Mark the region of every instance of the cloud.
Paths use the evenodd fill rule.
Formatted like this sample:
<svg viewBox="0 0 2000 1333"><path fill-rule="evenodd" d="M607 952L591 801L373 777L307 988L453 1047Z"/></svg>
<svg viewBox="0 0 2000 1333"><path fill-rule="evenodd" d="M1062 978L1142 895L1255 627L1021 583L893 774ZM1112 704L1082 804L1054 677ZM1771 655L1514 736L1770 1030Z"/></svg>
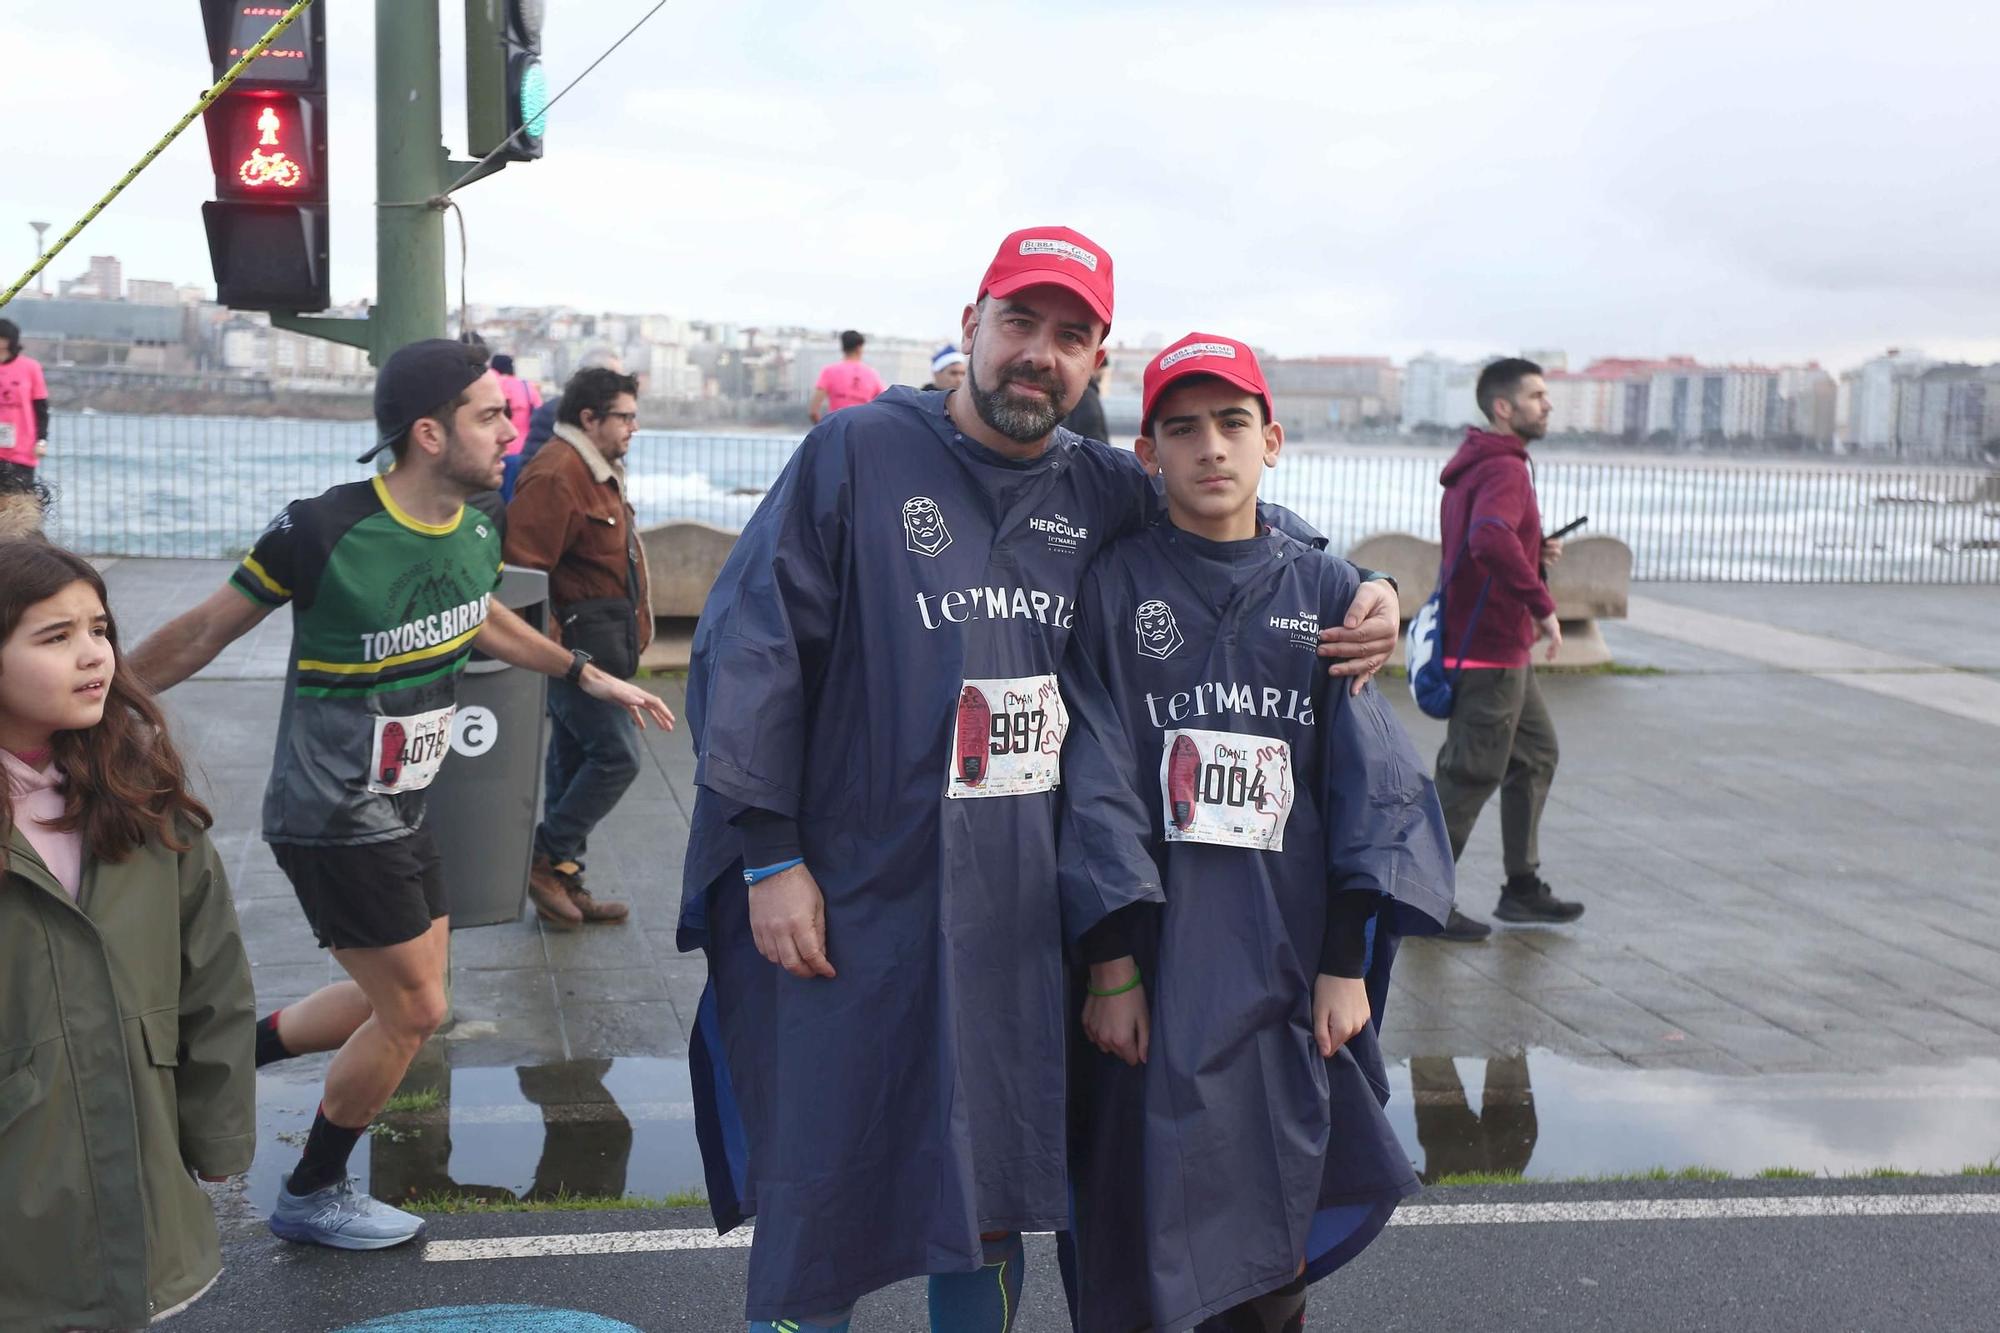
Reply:
<svg viewBox="0 0 2000 1333"><path fill-rule="evenodd" d="M1233 4L973 4L921 13L881 0L836 6L669 6L552 113L547 156L465 189L474 299L947 335L999 236L1017 224L1062 220L1095 236L1118 260L1120 338L1216 327L1285 353L1562 346L1576 355L1685 351L1717 358L1855 357L1890 341L2000 357L2000 248L1990 244L2000 89L1989 75L2000 11L1915 0L1894 10L1855 0L1814 4L1509 0L1469 3ZM49 128L10 136L0 161L13 213L68 222L193 98L207 72L198 21L173 6L138 6L111 28L78 9L0 0L0 26L27 34L28 57L10 64L10 100ZM56 266L69 274L91 253L119 253L132 276L206 277L198 204L210 181L199 129L189 132ZM371 29L365 5L332 8L335 291L345 297L373 291ZM649 6L644 0L551 8L547 63L559 87ZM446 5L445 138L463 135L454 7Z"/></svg>

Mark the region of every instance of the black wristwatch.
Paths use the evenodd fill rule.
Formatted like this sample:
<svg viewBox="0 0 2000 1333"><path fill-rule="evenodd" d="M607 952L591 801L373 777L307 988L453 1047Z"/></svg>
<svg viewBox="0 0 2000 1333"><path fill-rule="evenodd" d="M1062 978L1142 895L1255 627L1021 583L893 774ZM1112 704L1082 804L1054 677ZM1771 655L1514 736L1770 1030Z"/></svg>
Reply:
<svg viewBox="0 0 2000 1333"><path fill-rule="evenodd" d="M593 659L592 654L580 649L572 649L572 662L562 678L568 683L573 685L579 682L584 669Z"/></svg>

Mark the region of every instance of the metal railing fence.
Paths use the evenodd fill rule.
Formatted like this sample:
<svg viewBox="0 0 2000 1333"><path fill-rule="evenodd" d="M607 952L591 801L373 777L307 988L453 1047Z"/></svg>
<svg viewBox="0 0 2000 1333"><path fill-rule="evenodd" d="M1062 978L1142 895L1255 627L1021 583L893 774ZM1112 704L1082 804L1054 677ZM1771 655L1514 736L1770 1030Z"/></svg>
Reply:
<svg viewBox="0 0 2000 1333"><path fill-rule="evenodd" d="M1635 580L1792 582L2000 583L2000 473L1848 464L1643 459L1612 460L1538 459L1535 479L1547 528L1587 513L1587 533L1620 537L1633 548ZM60 414L41 475L55 495L49 526L54 539L93 555L212 558L239 556L288 500L370 474L353 460L373 439L371 422L137 415ZM1264 496L1289 506L1324 531L1338 551L1377 531L1405 531L1436 538L1442 451L1307 447L1289 450L1264 481ZM797 444L793 436L641 431L627 461L632 493L643 524L692 518L732 529L746 520Z"/></svg>

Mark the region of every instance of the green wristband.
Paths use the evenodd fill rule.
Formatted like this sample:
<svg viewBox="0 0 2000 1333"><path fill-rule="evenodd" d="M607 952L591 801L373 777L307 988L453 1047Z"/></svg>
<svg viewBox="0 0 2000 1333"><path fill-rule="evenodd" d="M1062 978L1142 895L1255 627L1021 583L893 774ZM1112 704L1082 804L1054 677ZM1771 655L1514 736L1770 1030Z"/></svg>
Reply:
<svg viewBox="0 0 2000 1333"><path fill-rule="evenodd" d="M1106 998L1124 994L1140 986L1142 977L1135 962L1135 970L1133 978L1123 985L1117 988L1109 990L1100 990L1086 986L1087 993L1093 997Z"/></svg>

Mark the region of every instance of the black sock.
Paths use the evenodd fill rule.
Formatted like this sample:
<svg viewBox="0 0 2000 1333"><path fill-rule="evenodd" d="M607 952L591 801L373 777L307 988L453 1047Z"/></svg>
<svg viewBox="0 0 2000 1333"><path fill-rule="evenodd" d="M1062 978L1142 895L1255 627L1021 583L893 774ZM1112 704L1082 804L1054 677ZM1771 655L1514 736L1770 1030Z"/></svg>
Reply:
<svg viewBox="0 0 2000 1333"><path fill-rule="evenodd" d="M269 1064L289 1058L293 1054L284 1047L279 1035L277 1023L280 1011L275 1011L259 1020L256 1026L255 1066L260 1069Z"/></svg>
<svg viewBox="0 0 2000 1333"><path fill-rule="evenodd" d="M336 1125L328 1120L322 1106L316 1114L300 1161L286 1181L286 1187L293 1195L303 1195L336 1183L345 1177L348 1159L367 1126L348 1128Z"/></svg>

